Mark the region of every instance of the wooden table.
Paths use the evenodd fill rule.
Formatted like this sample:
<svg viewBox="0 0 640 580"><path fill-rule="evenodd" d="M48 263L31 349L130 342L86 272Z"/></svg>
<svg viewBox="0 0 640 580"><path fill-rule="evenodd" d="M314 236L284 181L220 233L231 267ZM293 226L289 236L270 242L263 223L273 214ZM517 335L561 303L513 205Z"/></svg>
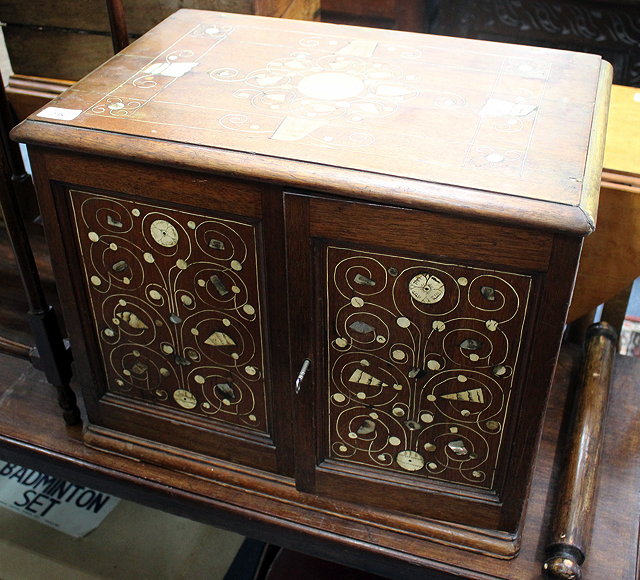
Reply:
<svg viewBox="0 0 640 580"><path fill-rule="evenodd" d="M630 286L640 274L640 141L638 137L640 130L640 88L613 85L611 94L602 180L596 232L585 240L573 298L568 317L572 321L586 314L600 304L609 300Z"/></svg>
<svg viewBox="0 0 640 580"><path fill-rule="evenodd" d="M567 393L578 369L580 352L574 345L567 345L561 353L533 482L520 553L514 560L500 560L433 543L425 553L411 555L410 562L401 565L375 544L318 532L301 525L275 525L268 516L248 518L234 499L244 491L231 485L222 486L217 483L87 448L81 442L81 427L65 428L59 416L53 390L27 362L0 355L0 455L6 460L42 470L115 495L312 555L354 566L366 571L402 579L423 578L429 569L435 578L461 577L479 579L495 578L524 580L540 578L544 547L547 540L558 470L564 459L558 433L566 433L566 411ZM583 571L586 579L612 578L630 580L636 577L638 561L638 543L640 464L637 460L637 448L640 437L639 413L640 401L640 360L617 356L608 415L592 547Z"/></svg>

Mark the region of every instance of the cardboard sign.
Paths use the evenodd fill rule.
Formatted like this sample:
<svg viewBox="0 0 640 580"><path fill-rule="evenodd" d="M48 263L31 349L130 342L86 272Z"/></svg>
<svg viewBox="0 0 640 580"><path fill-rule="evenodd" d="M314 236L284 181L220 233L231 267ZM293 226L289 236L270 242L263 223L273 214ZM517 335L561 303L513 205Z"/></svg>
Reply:
<svg viewBox="0 0 640 580"><path fill-rule="evenodd" d="M34 470L0 460L0 505L18 513L34 519L76 538L83 537L98 526L119 502L117 498Z"/></svg>

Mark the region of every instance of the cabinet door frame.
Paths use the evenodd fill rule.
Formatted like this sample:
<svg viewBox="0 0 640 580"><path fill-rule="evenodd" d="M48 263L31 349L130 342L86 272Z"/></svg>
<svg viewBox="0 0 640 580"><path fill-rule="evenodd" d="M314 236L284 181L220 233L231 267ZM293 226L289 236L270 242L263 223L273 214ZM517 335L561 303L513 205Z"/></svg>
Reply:
<svg viewBox="0 0 640 580"><path fill-rule="evenodd" d="M37 150L32 153L39 195L54 262L54 270L60 283L62 304L77 362L75 380L81 387L87 406L89 421L87 433L92 445L108 448L113 438L113 449L122 452L122 433L130 437L133 449L140 438L149 440L153 446L176 455L176 467L180 459L180 449L217 460L224 460L290 476L293 470L289 421L285 419L290 402L289 393L284 396L281 387L289 378L282 378L281 348L288 343L286 325L286 303L279 279L266 272L270 263L284 262L284 250L278 229L283 220L278 215L280 205L271 186L260 186L220 177L89 156L52 152L41 155ZM254 223L258 256L258 287L265 291L261 299L265 317L263 324L264 361L269 383L266 387L269 434L262 434L148 405L105 393L104 374L92 322L82 312L88 311L89 303L82 274L77 271L79 249L71 221L69 189L113 195L192 212L228 219L239 216L249 224ZM274 223L265 228L264 219ZM278 338L273 343L269 340L272 334ZM273 324L277 332L270 331Z"/></svg>
<svg viewBox="0 0 640 580"><path fill-rule="evenodd" d="M297 339L292 345L292 367L305 358L312 359L312 369L301 392L296 398L296 484L299 490L378 507L513 533L518 531L534 459L538 432L548 392L553 366L560 339L567 304L549 298L556 290L569 297L573 279L565 270L559 284L550 274L561 272L564 259L577 261L580 241L537 231L375 204L326 197L309 193L284 192L291 292L296 298L291 301L291 325L299 329ZM320 289L323 284L322 247L345 243L391 253L406 251L410 255L478 268L497 269L531 276L530 303L523 322L522 347L519 356L519 376L515 382L510 407L512 415L505 433L506 440L515 442L500 451L498 476L493 491L484 491L457 484L424 479L418 483L407 474L380 474L371 469L328 459L324 449L326 400L325 313ZM430 244L407 242L407 229L425 224L432 235L446 234L446 238ZM548 330L550 338L541 340L533 330L534 320L543 320L550 315L557 317ZM472 249L465 240L480 240ZM538 368L533 379L529 381L529 370ZM370 232L362 232L364 222ZM525 376L528 383L523 397Z"/></svg>

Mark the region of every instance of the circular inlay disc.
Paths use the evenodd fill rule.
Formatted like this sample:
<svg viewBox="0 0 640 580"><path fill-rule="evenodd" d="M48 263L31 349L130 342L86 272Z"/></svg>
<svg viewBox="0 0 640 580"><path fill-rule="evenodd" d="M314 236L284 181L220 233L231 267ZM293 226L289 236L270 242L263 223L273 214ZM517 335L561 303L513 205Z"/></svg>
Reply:
<svg viewBox="0 0 640 580"><path fill-rule="evenodd" d="M347 346L347 341L343 338L339 338L335 340L335 342L338 347L343 348Z"/></svg>
<svg viewBox="0 0 640 580"><path fill-rule="evenodd" d="M177 389L173 394L174 400L182 407L186 409L192 409L197 405L197 401L193 394L188 391L181 389Z"/></svg>
<svg viewBox="0 0 640 580"><path fill-rule="evenodd" d="M430 275L426 273L415 275L410 281L408 287L412 298L421 303L428 304L433 304L439 302L445 296L445 285L438 277Z"/></svg>
<svg viewBox="0 0 640 580"><path fill-rule="evenodd" d="M410 450L400 451L396 457L396 460L399 466L408 471L416 471L422 469L424 466L424 459L419 453Z"/></svg>
<svg viewBox="0 0 640 580"><path fill-rule="evenodd" d="M399 327L403 328L407 328L409 327L411 323L409 319L405 317L399 317L396 322Z"/></svg>
<svg viewBox="0 0 640 580"><path fill-rule="evenodd" d="M251 315L255 314L255 309L252 305L248 304L246 304L243 306L243 310L247 315Z"/></svg>
<svg viewBox="0 0 640 580"><path fill-rule="evenodd" d="M445 323L444 323L441 321L434 321L432 325L432 328L437 331L439 332L443 331L446 327Z"/></svg>
<svg viewBox="0 0 640 580"><path fill-rule="evenodd" d="M395 446L400 445L401 441L398 437L392 436L388 439L389 444Z"/></svg>
<svg viewBox="0 0 640 580"><path fill-rule="evenodd" d="M462 383L467 382L468 378L464 375L461 374L457 376L457 380Z"/></svg>
<svg viewBox="0 0 640 580"><path fill-rule="evenodd" d="M424 449L429 452L432 452L436 450L436 446L432 443L427 443L424 445Z"/></svg>
<svg viewBox="0 0 640 580"><path fill-rule="evenodd" d="M457 280L460 286L466 286L468 283L468 279L465 277L459 277L458 280Z"/></svg>
<svg viewBox="0 0 640 580"><path fill-rule="evenodd" d="M405 410L400 407L396 407L392 410L392 414L397 417L403 417L405 414Z"/></svg>
<svg viewBox="0 0 640 580"><path fill-rule="evenodd" d="M248 375L253 376L257 374L257 369L253 366L248 365L248 366L245 367L245 371Z"/></svg>
<svg viewBox="0 0 640 580"><path fill-rule="evenodd" d="M433 422L434 417L433 416L431 413L422 413L420 417L423 422L425 423L429 423Z"/></svg>
<svg viewBox="0 0 640 580"><path fill-rule="evenodd" d="M151 223L150 230L151 235L158 244L164 247L174 247L178 242L179 236L177 230L171 223L166 220L160 219Z"/></svg>
<svg viewBox="0 0 640 580"><path fill-rule="evenodd" d="M427 400L431 402L435 401L436 399L437 398L433 395L431 394L427 396Z"/></svg>
<svg viewBox="0 0 640 580"><path fill-rule="evenodd" d="M257 417L254 415L252 414L248 416L249 420L253 422L257 421Z"/></svg>
<svg viewBox="0 0 640 580"><path fill-rule="evenodd" d="M405 353L401 350L394 350L392 353L392 357L396 360L400 361L404 360L406 356Z"/></svg>
<svg viewBox="0 0 640 580"><path fill-rule="evenodd" d="M236 271L241 271L242 269L242 265L239 261L235 260L233 260L230 265L231 265L231 268Z"/></svg>
<svg viewBox="0 0 640 580"><path fill-rule="evenodd" d="M435 371L440 370L441 366L441 365L438 361L434 360L429 360L427 363L427 369Z"/></svg>
<svg viewBox="0 0 640 580"><path fill-rule="evenodd" d="M92 276L91 279L91 283L96 286L97 286L101 285L102 281L101 280L98 276Z"/></svg>
<svg viewBox="0 0 640 580"><path fill-rule="evenodd" d="M149 297L154 300L160 300L162 299L162 295L156 290L150 290L149 293Z"/></svg>
<svg viewBox="0 0 640 580"><path fill-rule="evenodd" d="M503 376L507 373L507 369L508 368L503 365L498 365L494 367L493 368L493 374L496 376Z"/></svg>
<svg viewBox="0 0 640 580"><path fill-rule="evenodd" d="M231 325L231 321L229 319L225 318L222 321L223 325L228 327L229 326Z"/></svg>
<svg viewBox="0 0 640 580"><path fill-rule="evenodd" d="M358 392L356 395L357 398L361 400L367 399L366 398L366 393L362 392Z"/></svg>
<svg viewBox="0 0 640 580"><path fill-rule="evenodd" d="M181 298L181 302L186 306L190 306L193 304L193 300L190 296L186 295L182 295Z"/></svg>
<svg viewBox="0 0 640 580"><path fill-rule="evenodd" d="M143 256L144 260L149 263L153 263L154 261L154 256L150 253L146 252Z"/></svg>
<svg viewBox="0 0 640 580"><path fill-rule="evenodd" d="M89 239L93 242L97 242L99 240L99 236L98 234L94 232L90 232L88 235Z"/></svg>
<svg viewBox="0 0 640 580"><path fill-rule="evenodd" d="M358 297L355 297L351 299L351 303L353 307L359 308L363 306L364 306L364 301L362 298Z"/></svg>
<svg viewBox="0 0 640 580"><path fill-rule="evenodd" d="M140 211L136 208L137 209L133 209L131 213L132 213L133 216L138 217L140 216Z"/></svg>
<svg viewBox="0 0 640 580"><path fill-rule="evenodd" d="M364 82L356 76L344 73L334 72L320 72L303 78L298 84L297 88L299 92L305 96L316 99L325 100L332 100L349 99L355 97L361 93L365 88Z"/></svg>
<svg viewBox="0 0 640 580"><path fill-rule="evenodd" d="M191 229L195 229L196 225L194 221L189 221L187 224L187 226Z"/></svg>
<svg viewBox="0 0 640 580"><path fill-rule="evenodd" d="M488 320L485 324L486 328L490 331L496 331L498 327L498 322L495 320Z"/></svg>
<svg viewBox="0 0 640 580"><path fill-rule="evenodd" d="M182 259L178 259L176 262L177 267L183 270L187 269L188 265L186 261Z"/></svg>
<svg viewBox="0 0 640 580"><path fill-rule="evenodd" d="M194 378L195 382L199 384L203 384L205 383L205 379L204 377L200 375L196 375Z"/></svg>
<svg viewBox="0 0 640 580"><path fill-rule="evenodd" d="M337 393L333 395L333 400L338 403L341 403L345 401L346 399L345 395L344 395L341 393Z"/></svg>
<svg viewBox="0 0 640 580"><path fill-rule="evenodd" d="M432 462L428 464L429 469L433 470L437 469L437 464Z"/></svg>

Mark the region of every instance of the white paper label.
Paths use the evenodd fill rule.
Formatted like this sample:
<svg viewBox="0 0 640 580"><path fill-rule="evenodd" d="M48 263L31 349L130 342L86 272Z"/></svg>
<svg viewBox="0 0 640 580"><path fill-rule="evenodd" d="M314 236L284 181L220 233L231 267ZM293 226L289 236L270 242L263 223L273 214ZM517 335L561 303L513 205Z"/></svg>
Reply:
<svg viewBox="0 0 640 580"><path fill-rule="evenodd" d="M55 107L47 107L37 114L38 117L53 119L64 120L72 120L78 117L82 113L82 109L70 109Z"/></svg>
<svg viewBox="0 0 640 580"><path fill-rule="evenodd" d="M20 514L36 520L74 537L82 537L97 527L120 501L112 496L47 475L32 469L23 467L0 460L0 505Z"/></svg>

